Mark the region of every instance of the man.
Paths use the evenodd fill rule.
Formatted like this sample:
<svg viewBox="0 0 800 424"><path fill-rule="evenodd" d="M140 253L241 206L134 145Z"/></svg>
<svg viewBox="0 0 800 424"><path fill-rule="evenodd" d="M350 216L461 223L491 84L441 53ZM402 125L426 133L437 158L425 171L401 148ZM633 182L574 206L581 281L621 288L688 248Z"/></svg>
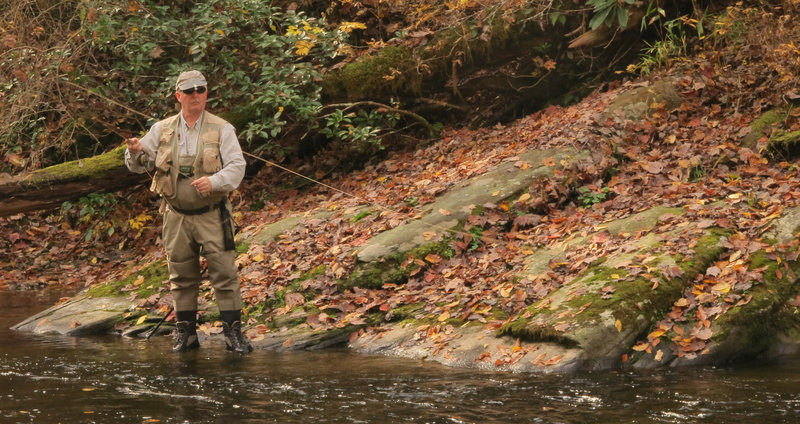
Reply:
<svg viewBox="0 0 800 424"><path fill-rule="evenodd" d="M127 138L126 164L132 172L141 173L155 165L151 190L162 196L163 227L162 236L168 260L170 283L176 313L177 329L173 351L180 352L200 347L196 331L199 285L201 279L200 254L206 258L209 276L219 308L227 349L242 353L252 352L252 346L241 331L241 313L242 303L233 240L233 226L227 194L237 188L243 178L246 164L233 125L205 110L208 95L206 78L199 71L191 70L180 74L177 80L175 96L181 107L180 113L156 123L143 138Z"/></svg>

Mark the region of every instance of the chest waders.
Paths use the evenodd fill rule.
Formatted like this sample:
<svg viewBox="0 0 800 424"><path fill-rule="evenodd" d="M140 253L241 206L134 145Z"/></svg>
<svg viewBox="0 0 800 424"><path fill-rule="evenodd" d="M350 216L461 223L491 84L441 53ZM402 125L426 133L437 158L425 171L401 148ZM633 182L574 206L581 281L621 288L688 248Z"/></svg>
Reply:
<svg viewBox="0 0 800 424"><path fill-rule="evenodd" d="M173 350L182 351L199 347L196 331L196 316L201 275L200 256L206 257L209 277L222 318L236 318L222 327L230 330L235 322L239 323L238 331L230 331L235 345L228 341L228 347L235 351L252 351L248 341L242 338L240 322L242 303L234 250L233 225L226 193L213 193L203 198L191 184L195 179L212 175L222 169L219 146L222 129L226 121L206 111L203 116L197 143L197 155L179 155L180 120L179 114L161 122L162 130L155 162L155 174L150 189L161 195L165 202L162 237L168 260L171 292L173 296L177 320L177 335Z"/></svg>

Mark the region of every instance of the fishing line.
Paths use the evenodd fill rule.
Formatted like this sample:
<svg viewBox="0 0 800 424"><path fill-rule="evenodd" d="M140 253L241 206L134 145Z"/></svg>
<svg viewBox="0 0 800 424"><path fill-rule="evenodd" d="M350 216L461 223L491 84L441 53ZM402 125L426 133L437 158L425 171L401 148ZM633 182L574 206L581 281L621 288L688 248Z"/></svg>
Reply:
<svg viewBox="0 0 800 424"><path fill-rule="evenodd" d="M261 157L244 151L242 151L243 154L279 169L309 181L313 183L357 200L366 204L377 208L383 211L399 213L391 208L330 185ZM150 120L154 118L97 92L77 84L67 81L62 81L68 85L80 89L133 113ZM472 237L477 237L475 234L443 227L437 224L426 222L420 217L421 222L430 228L438 230L447 233ZM99 121L111 131L126 140L128 138L119 131L115 130L110 124ZM490 237L479 236L481 240L502 243L508 242Z"/></svg>

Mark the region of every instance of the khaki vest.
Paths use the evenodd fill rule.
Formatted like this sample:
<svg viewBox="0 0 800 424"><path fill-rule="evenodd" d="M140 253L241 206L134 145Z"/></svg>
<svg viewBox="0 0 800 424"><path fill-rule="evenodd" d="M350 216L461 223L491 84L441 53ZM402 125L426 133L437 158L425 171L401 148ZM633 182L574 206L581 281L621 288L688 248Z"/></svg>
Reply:
<svg viewBox="0 0 800 424"><path fill-rule="evenodd" d="M204 176L210 176L222 169L222 164L220 152L220 142L222 128L227 122L223 119L205 110L198 140L197 152L196 156L180 156L178 139L179 135L178 126L180 122L180 114L161 120L161 134L156 155L154 176L150 189L164 197L171 206L186 210L193 210L216 204L225 197L225 193L212 193L206 197L201 197L195 188L191 186L191 182Z"/></svg>

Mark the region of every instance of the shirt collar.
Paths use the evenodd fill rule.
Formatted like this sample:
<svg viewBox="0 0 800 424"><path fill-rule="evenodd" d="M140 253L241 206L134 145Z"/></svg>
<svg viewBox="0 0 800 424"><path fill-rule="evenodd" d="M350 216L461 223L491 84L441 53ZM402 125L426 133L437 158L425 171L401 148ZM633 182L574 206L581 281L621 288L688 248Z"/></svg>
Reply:
<svg viewBox="0 0 800 424"><path fill-rule="evenodd" d="M190 127L184 119L182 112L178 115L180 115L180 121L183 128L190 129L198 129L200 124L202 123L204 116L204 110L201 114L193 127Z"/></svg>

